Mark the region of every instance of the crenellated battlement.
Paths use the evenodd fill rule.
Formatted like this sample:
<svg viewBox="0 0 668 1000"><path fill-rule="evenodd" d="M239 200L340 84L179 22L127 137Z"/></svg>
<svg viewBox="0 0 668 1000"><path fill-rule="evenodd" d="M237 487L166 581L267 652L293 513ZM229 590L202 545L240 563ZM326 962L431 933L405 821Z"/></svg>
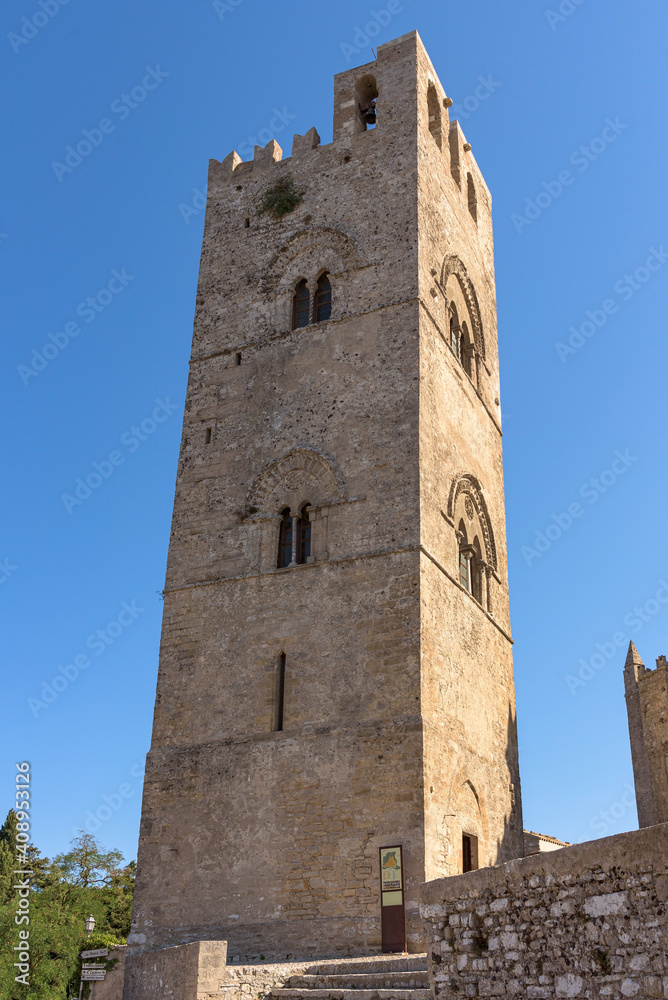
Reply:
<svg viewBox="0 0 668 1000"><path fill-rule="evenodd" d="M243 161L235 149L222 161L211 159L209 163L209 177L214 177L218 180L232 180L239 172L248 173L259 170L264 170L272 165L283 161L283 149L273 138L263 147L255 144L253 161ZM320 148L320 137L317 128L313 127L303 135L296 134L293 136L292 155L289 159L300 158L315 150Z"/></svg>
<svg viewBox="0 0 668 1000"><path fill-rule="evenodd" d="M440 161L445 185L451 179L450 195L459 199L475 218L481 213L486 228L491 231L491 196L458 120L450 122L449 109L454 102L447 95L416 32L412 32L379 46L376 60L344 71L334 76L333 141L323 146L317 130L314 126L303 135L293 135L291 157L284 157L282 147L273 138L264 146L255 146L253 160L243 161L236 151L232 151L221 162L211 159L209 179L223 185L239 178L262 175L279 163L284 170L287 161L305 161L304 169L310 169L309 160L316 151L325 156L313 161L313 165L327 166L342 153L350 159L365 159L374 151L383 158L386 172L391 175L398 150L424 147L435 161L434 168ZM406 87L407 72L416 78L417 87ZM429 135L436 145L431 149Z"/></svg>

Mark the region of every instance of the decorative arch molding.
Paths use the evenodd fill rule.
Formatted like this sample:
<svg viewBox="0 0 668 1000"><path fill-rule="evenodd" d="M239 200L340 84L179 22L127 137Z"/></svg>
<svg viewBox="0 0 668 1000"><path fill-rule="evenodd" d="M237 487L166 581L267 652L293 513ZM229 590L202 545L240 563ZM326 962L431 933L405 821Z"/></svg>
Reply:
<svg viewBox="0 0 668 1000"><path fill-rule="evenodd" d="M480 801L480 797L473 783L470 779L466 779L462 784L461 787L464 792L467 789L472 794L476 802L479 813L482 813Z"/></svg>
<svg viewBox="0 0 668 1000"><path fill-rule="evenodd" d="M278 291L293 284L296 279L309 276L311 272L325 270L334 274L362 265L364 261L357 245L345 232L334 228L322 227L323 228L304 229L295 233L273 257L265 274L262 283L265 292L270 293Z"/></svg>
<svg viewBox="0 0 668 1000"><path fill-rule="evenodd" d="M486 357L484 334L479 303L475 289L464 264L456 255L452 254L445 257L441 273L441 284L446 302L446 315L449 303L447 299L446 291L448 279L453 275L457 277L469 311L473 327L473 336L476 349L483 359Z"/></svg>
<svg viewBox="0 0 668 1000"><path fill-rule="evenodd" d="M248 494L246 508L248 517L256 514L275 515L286 507L296 511L306 500L313 507L324 506L344 499L345 491L341 475L334 461L324 453L312 448L297 446L265 467L253 484Z"/></svg>
<svg viewBox="0 0 668 1000"><path fill-rule="evenodd" d="M472 474L462 474L453 480L448 501L447 513L451 521L455 523L457 503L463 494L466 504L467 498L479 520L484 538L486 560L496 573L498 566L497 555L491 521L480 483Z"/></svg>
<svg viewBox="0 0 668 1000"><path fill-rule="evenodd" d="M447 792L447 811L443 819L443 827L453 846L458 842L462 832L473 833L479 837L479 851L480 867L494 862L490 857L490 829L485 798L479 791L471 777L471 769L463 762L456 767L449 784ZM464 823L469 826L470 820L476 829L465 829ZM453 835L457 837L457 842L453 841Z"/></svg>

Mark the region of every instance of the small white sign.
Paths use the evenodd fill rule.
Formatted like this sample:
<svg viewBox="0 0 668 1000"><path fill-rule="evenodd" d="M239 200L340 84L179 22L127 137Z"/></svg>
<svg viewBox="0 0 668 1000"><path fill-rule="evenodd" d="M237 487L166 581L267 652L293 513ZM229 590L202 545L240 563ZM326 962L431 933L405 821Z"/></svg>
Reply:
<svg viewBox="0 0 668 1000"><path fill-rule="evenodd" d="M84 970L89 969L106 970L106 965L102 964L90 963L83 963L82 967Z"/></svg>
<svg viewBox="0 0 668 1000"><path fill-rule="evenodd" d="M109 951L106 947L102 949L83 951L80 955L81 959L103 957L108 955Z"/></svg>
<svg viewBox="0 0 668 1000"><path fill-rule="evenodd" d="M82 971L82 975L81 977L82 981L104 981L106 975L106 971L102 970L97 970L87 969Z"/></svg>

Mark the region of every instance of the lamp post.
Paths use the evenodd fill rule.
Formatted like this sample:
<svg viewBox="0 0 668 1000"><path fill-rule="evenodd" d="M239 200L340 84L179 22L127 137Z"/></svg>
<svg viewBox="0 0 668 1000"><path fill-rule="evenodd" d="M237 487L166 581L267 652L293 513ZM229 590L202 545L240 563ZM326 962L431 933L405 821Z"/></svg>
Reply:
<svg viewBox="0 0 668 1000"><path fill-rule="evenodd" d="M95 927L96 921L92 914L87 918L85 920L85 927L87 934L87 938L90 939L92 933ZM82 971L80 985L79 996L79 1000L81 1000L82 996L83 984L83 969Z"/></svg>

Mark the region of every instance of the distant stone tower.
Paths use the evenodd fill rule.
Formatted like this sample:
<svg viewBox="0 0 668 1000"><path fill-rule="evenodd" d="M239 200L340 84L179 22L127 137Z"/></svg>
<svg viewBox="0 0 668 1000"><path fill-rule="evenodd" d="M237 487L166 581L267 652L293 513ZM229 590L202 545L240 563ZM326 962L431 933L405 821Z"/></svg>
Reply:
<svg viewBox="0 0 668 1000"><path fill-rule="evenodd" d="M627 708L639 826L643 827L668 822L668 664L665 656L660 656L656 661L656 670L645 667L634 644L630 642L624 670Z"/></svg>
<svg viewBox="0 0 668 1000"><path fill-rule="evenodd" d="M149 964L156 950L186 942L227 940L234 958L362 954L381 950L379 848L402 845L408 950L423 948L416 889L425 880L523 855L507 575L491 197L420 39L412 33L379 47L376 61L335 77L333 143L321 147L315 129L295 139L288 161L274 140L243 164L236 153L211 164L191 363L165 592L163 631L152 744L147 763L129 968ZM277 199L279 219L256 210L268 192Z"/></svg>

